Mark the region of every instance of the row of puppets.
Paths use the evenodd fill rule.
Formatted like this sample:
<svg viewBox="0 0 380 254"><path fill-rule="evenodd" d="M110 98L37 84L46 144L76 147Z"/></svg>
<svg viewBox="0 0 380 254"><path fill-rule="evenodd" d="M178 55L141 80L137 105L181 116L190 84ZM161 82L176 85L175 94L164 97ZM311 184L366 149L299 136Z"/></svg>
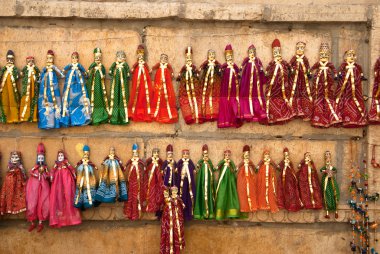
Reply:
<svg viewBox="0 0 380 254"><path fill-rule="evenodd" d="M185 48L185 63L177 78L179 85L179 103L185 122L189 124L216 121L219 128L238 127L244 122L259 122L263 124L277 124L284 123L294 118L301 118L306 121L310 121L312 126L319 127L341 126L346 127L361 127L366 125L380 123L380 74L380 58L375 65L375 81L369 113L367 111L362 89L362 80L366 80L361 67L356 61L356 54L354 50L345 51L344 61L337 71L330 61L330 49L327 43L321 43L319 61L311 66L304 52L306 44L302 42L296 43L296 55L288 62L282 59L280 41L276 38L272 43L273 59L265 70L257 55L255 47L251 45L248 49L248 56L244 60L240 69L234 62L232 46L228 44L225 49L226 63L220 64L215 58L215 51L208 50L208 59L203 62L199 69L192 63L192 47ZM26 58L27 63L20 73L14 65L14 54L10 50L7 55L7 64L1 70L0 105L0 122L11 123L27 121L34 122L38 121L38 127L44 129L105 123L118 124L127 124L130 120L147 122L174 123L178 121L175 92L172 81L174 74L166 54L162 54L159 62L150 70L145 60L145 49L141 44L137 50L137 61L130 70L126 60L126 54L122 51L117 52L115 61L111 66L108 73L111 79L109 95L105 85L106 69L102 62L102 54L100 48L94 49L94 61L87 70L79 63L79 56L77 52L72 53L71 62L62 71L54 65L54 53L51 49L47 52L46 65L41 72L34 63L34 58L30 56ZM65 78L62 97L59 86L59 78ZM19 78L19 73L22 78L21 96L16 83ZM155 71L154 80L151 80L151 71Z"/></svg>
<svg viewBox="0 0 380 254"><path fill-rule="evenodd" d="M237 167L231 159L231 151L225 150L223 159L215 165L209 157L207 144L202 147L202 157L196 164L191 160L189 150L183 150L181 159L176 162L173 157L173 146L168 144L166 160L160 160L159 149L153 149L152 156L144 162L139 156L138 146L134 144L132 150L132 158L124 165L115 153L115 149L111 148L99 171L99 180L95 174L97 167L90 161L90 149L86 144L83 148L83 158L73 167L63 151L59 151L54 166L50 169L45 162L45 149L41 142L37 149L37 163L30 171L28 179L19 152L11 152L7 173L1 189L0 214L15 214L26 211L27 220L31 222L29 232L38 227L38 231L43 230L43 221L49 220L50 227L58 227L81 224L80 209L87 209L104 203L125 202L124 209L125 217L129 220L141 220L143 212L154 213L164 221L172 218L165 211L169 203L179 209L183 220L200 219L213 219L222 220L230 218L245 218L244 213L266 210L274 213L283 208L293 213L303 209L326 209L326 219L330 218L329 212L335 213L334 217L338 219L337 206L340 196L339 187L335 177L337 170L332 164L330 151L325 152L325 164L320 170L322 177L321 182L310 153L305 153L296 173L287 148L283 149L284 159L277 165L271 159L269 151L265 151L262 159L255 167L250 158L250 148L246 145L243 149L242 161ZM174 199L178 205L171 204Z"/></svg>

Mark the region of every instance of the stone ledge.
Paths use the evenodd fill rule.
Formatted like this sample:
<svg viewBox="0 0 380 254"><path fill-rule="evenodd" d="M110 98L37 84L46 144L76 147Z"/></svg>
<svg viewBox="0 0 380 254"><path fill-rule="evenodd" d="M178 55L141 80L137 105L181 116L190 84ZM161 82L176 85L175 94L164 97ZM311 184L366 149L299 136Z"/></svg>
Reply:
<svg viewBox="0 0 380 254"><path fill-rule="evenodd" d="M7 2L0 11L0 16L5 17L10 16L33 17L69 18L74 17L88 19L154 19L177 18L187 20L208 20L233 21L295 22L367 22L367 16L371 11L372 6L367 5L343 4L325 4L293 5L271 5L257 4L203 3L165 2L98 2L76 1L61 0L63 1L22 0L16 1L7 1ZM145 8L149 5L149 9Z"/></svg>

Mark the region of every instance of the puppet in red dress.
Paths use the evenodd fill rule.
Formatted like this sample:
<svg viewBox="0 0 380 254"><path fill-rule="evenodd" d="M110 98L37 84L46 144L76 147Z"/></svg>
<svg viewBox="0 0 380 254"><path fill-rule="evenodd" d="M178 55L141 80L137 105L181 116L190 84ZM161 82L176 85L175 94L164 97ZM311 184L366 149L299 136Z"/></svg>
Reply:
<svg viewBox="0 0 380 254"><path fill-rule="evenodd" d="M371 106L369 112L369 122L372 124L380 124L380 58L378 58L375 64L374 69L374 83L372 97L372 101Z"/></svg>
<svg viewBox="0 0 380 254"><path fill-rule="evenodd" d="M159 157L159 148L154 148L152 152L152 157L148 158L146 162L146 170L144 176L144 181L146 192L146 206L145 208L146 212L150 212L154 213L158 212L163 201L162 189L163 183L163 177L161 169L163 162Z"/></svg>
<svg viewBox="0 0 380 254"><path fill-rule="evenodd" d="M132 120L136 122L151 122L153 117L152 106L151 108L152 102L153 88L149 72L149 68L145 60L145 50L143 45L139 45L137 49L137 62L133 65L132 72L132 84L131 91L128 108L129 108L129 115Z"/></svg>
<svg viewBox="0 0 380 254"><path fill-rule="evenodd" d="M345 52L345 62L341 64L339 71L339 83L336 92L336 110L338 115L341 114L343 127L351 128L367 126L368 122L368 116L365 105L363 97L362 88L362 80L366 80L362 71L362 67L356 63L356 54L354 50L349 50Z"/></svg>
<svg viewBox="0 0 380 254"><path fill-rule="evenodd" d="M279 40L275 39L272 44L273 60L269 64L266 70L267 72L266 99L266 111L268 119L268 124L283 123L290 120L294 115L292 108L290 107L288 98L290 94L290 92L292 81L291 77L289 77L289 71L291 70L291 66L284 60L282 59L281 52L281 45Z"/></svg>
<svg viewBox="0 0 380 254"><path fill-rule="evenodd" d="M176 106L176 98L172 82L173 70L171 66L168 62L168 56L165 54L161 54L160 58L160 62L153 66L152 71L156 70L155 78L154 83L154 93L152 103L152 107L153 119L158 122L163 123L174 123L178 121L178 114Z"/></svg>

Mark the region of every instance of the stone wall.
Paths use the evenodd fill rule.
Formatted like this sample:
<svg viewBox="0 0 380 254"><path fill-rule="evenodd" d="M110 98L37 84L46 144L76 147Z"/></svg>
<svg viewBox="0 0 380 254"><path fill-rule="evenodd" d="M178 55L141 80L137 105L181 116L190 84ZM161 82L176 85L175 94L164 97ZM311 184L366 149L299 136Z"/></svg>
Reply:
<svg viewBox="0 0 380 254"><path fill-rule="evenodd" d="M295 51L295 43L300 40L307 42L306 55L311 63L317 61L320 41L328 41L332 49L332 61L337 68L341 63L344 51L351 47L357 50L358 60L370 81L364 83L365 94L371 95L373 76L372 68L380 52L380 13L378 1L346 1L342 4L335 0L311 1L247 1L215 1L208 3L201 1L69 1L63 0L41 1L12 0L3 2L0 14L0 65L4 65L6 50L13 49L16 56L16 65L21 68L27 55L35 55L37 66L43 66L47 49L53 49L56 53L56 65L62 69L70 60L71 51L80 52L80 62L87 68L93 59L92 49L96 47L102 48L104 65L108 68L114 60L116 50L125 50L130 67L135 61L135 49L140 42L147 46L147 61L150 67L158 62L160 53L167 53L176 75L184 63L184 50L189 45L193 47L194 62L198 67L206 58L207 49L216 49L218 61L224 62L224 46L230 42L234 49L235 62L240 65L250 44L254 43L265 67L271 59L271 43L276 36L281 40L284 59L289 60ZM332 150L334 163L339 170L337 177L341 185L342 197L339 206L339 219L327 224L322 212L304 211L297 213L280 212L273 215L262 211L252 215L248 220L236 223L194 222L188 224L186 229L187 253L246 253L255 246L264 253L320 253L324 251L347 254L350 235L348 224L349 210L346 204L351 160L358 161L368 158L371 144L380 144L380 132L377 126L360 129L317 129L298 119L282 126L265 126L249 123L238 129L218 130L215 123L187 126L180 115L179 123L171 125L135 123L125 126L100 125L53 130L39 130L35 124L0 125L0 150L3 155L1 167L4 176L9 152L15 149L22 151L25 168L30 168L34 164L37 144L42 141L46 144L48 165L53 165L58 149L64 148L73 164L81 158L79 151L82 144L89 144L91 148L91 159L98 167L111 145L115 146L118 154L124 162L130 158L132 143L137 142L141 149L141 156L145 158L151 154L152 148L159 147L164 158L166 144L174 143L174 157L179 160L182 149L189 148L194 162L201 158L201 148L204 143L209 144L211 158L215 164L223 157L223 149L232 149L232 158L238 164L241 160L242 148L246 143L252 147L252 160L257 164L264 149L269 149L274 160L278 162L282 159L282 150L286 145L290 150L293 163L298 164L306 151L310 151L318 169L323 165L323 151ZM57 249L86 252L97 251L106 253L119 247L127 253L157 253L159 242L159 224L146 214L143 222L123 222L122 204L113 204L86 211L83 216L86 221L84 225L70 229L56 230L48 229L43 233L46 245L38 242L37 236L26 234L26 224L22 221L11 221L9 216L0 221L0 233L6 244L0 244L0 251L40 253L43 247L53 251ZM369 166L370 191L380 191L380 174ZM374 205L370 205L372 218L380 219L380 210ZM20 246L14 247L15 235L30 247ZM278 246L270 244L278 239ZM65 246L65 239L72 243ZM89 236L77 238L77 234ZM119 220L114 222L103 220Z"/></svg>

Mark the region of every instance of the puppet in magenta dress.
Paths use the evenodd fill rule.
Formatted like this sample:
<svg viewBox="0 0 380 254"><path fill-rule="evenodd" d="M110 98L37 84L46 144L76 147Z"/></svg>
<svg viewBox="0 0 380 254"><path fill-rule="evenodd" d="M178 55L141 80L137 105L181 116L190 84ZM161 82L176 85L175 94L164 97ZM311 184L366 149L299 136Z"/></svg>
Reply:
<svg viewBox="0 0 380 254"><path fill-rule="evenodd" d="M160 209L161 203L162 205L163 199L162 201L163 196L162 192L163 180L161 169L163 161L159 157L159 148L153 148L152 153L152 157L148 158L146 162L146 170L144 174L144 181L146 196L146 203L145 210L146 212L157 213Z"/></svg>
<svg viewBox="0 0 380 254"><path fill-rule="evenodd" d="M273 60L269 64L267 68L266 102L266 111L268 119L268 124L283 123L290 120L294 115L293 111L289 104L288 98L290 94L292 80L289 76L289 71L291 70L291 66L284 60L282 59L281 52L281 45L279 40L275 39L272 44Z"/></svg>
<svg viewBox="0 0 380 254"><path fill-rule="evenodd" d="M40 143L37 148L37 162L35 166L30 170L30 177L28 180L26 188L26 201L27 209L26 214L27 220L32 223L29 228L30 233L36 226L34 222L36 220L38 220L38 232L41 232L43 228L42 222L49 218L49 207L50 185L50 180L51 178L45 160L45 149L44 144Z"/></svg>
<svg viewBox="0 0 380 254"><path fill-rule="evenodd" d="M369 116L368 116L370 124L380 124L380 58L378 58L375 64L374 69L374 83L372 97L372 101L369 112Z"/></svg>
<svg viewBox="0 0 380 254"><path fill-rule="evenodd" d="M341 116L337 114L334 93L333 89L334 87L334 81L337 77L337 73L333 63L329 62L330 52L329 45L326 43L321 43L320 50L320 58L319 62L315 63L311 69L311 71L315 71L313 81L314 85L313 100L313 111L311 121L312 126L317 127L329 127L333 125L341 122Z"/></svg>
<svg viewBox="0 0 380 254"><path fill-rule="evenodd" d="M75 184L76 178L75 169L69 162L63 150L59 150L57 155L57 159L50 173L52 178L52 181L50 197L50 207L49 211L50 215L49 223L51 227L59 228L64 226L68 226L81 224L81 217L79 209L75 208L73 203L75 195Z"/></svg>
<svg viewBox="0 0 380 254"><path fill-rule="evenodd" d="M253 121L256 122L265 122L267 118L265 108L265 101L263 87L265 83L265 75L261 61L256 55L256 49L254 45L251 45L248 49L248 54L249 56L245 58L242 64L242 72L240 92L241 112L241 116L242 120L249 122Z"/></svg>
<svg viewBox="0 0 380 254"><path fill-rule="evenodd" d="M365 105L363 96L362 87L362 80L366 80L362 71L362 67L356 63L356 54L354 50L349 50L345 52L345 61L341 65L339 71L339 83L337 87L336 94L336 110L338 115L341 114L342 118L342 123L343 127L351 128L367 126L368 122L368 116Z"/></svg>
<svg viewBox="0 0 380 254"><path fill-rule="evenodd" d="M229 43L225 49L225 53L226 63L223 64L221 68L223 73L222 78L220 97L219 109L218 122L218 128L239 127L242 125L240 118L240 104L239 91L240 87L239 82L239 69L237 65L233 62L233 52L232 47Z"/></svg>
<svg viewBox="0 0 380 254"><path fill-rule="evenodd" d="M301 41L296 44L296 55L290 60L290 64L292 68L292 79L291 90L289 98L289 103L293 110L296 116L301 118L306 121L309 121L311 118L313 105L312 90L311 83L309 82L310 72L310 65L308 59L304 54L306 43Z"/></svg>

